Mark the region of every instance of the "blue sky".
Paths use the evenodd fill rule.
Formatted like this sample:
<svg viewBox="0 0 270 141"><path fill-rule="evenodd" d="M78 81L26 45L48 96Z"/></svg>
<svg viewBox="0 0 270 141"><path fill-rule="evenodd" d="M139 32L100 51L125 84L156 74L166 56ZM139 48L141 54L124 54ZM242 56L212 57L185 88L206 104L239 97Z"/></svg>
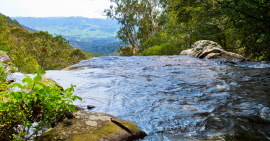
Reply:
<svg viewBox="0 0 270 141"><path fill-rule="evenodd" d="M53 17L66 16L64 17L73 16L79 16L93 18L107 18L101 14L104 9L109 8L110 4L109 0L0 0L0 13L10 17L22 16L23 17Z"/></svg>

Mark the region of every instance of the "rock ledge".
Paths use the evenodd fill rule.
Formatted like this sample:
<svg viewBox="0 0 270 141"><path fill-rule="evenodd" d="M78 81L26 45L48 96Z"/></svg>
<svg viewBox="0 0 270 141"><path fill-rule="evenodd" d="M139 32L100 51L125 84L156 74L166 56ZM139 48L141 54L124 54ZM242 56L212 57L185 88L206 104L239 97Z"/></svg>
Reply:
<svg viewBox="0 0 270 141"><path fill-rule="evenodd" d="M126 141L130 141L143 138L146 136L146 133L142 131L133 123L113 116L108 114L91 112L89 111L80 111L74 114L75 118L73 119L66 120L59 124L53 128L48 130L37 139L37 141L49 141L47 140L54 141L58 140L79 141L120 141L124 140Z"/></svg>
<svg viewBox="0 0 270 141"><path fill-rule="evenodd" d="M207 58L208 59L232 59L243 60L247 60L246 58L241 55L231 52L226 51L217 43L213 41L207 40L199 40L193 44L193 48L191 49L185 50L180 53L180 55L189 55L194 56L201 59Z"/></svg>

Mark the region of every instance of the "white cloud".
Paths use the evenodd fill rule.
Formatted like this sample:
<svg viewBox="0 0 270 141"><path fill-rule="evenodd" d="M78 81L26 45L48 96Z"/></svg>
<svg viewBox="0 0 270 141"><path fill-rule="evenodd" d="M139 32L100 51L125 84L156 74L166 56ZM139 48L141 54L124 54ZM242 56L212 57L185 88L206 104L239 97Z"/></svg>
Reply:
<svg viewBox="0 0 270 141"><path fill-rule="evenodd" d="M27 17L25 16L36 17L44 17L69 16L79 16L95 18L101 18L103 14L101 14L104 9L109 8L110 4L109 0L0 0L1 1L0 8L0 12L8 16L14 17L15 16L22 16Z"/></svg>

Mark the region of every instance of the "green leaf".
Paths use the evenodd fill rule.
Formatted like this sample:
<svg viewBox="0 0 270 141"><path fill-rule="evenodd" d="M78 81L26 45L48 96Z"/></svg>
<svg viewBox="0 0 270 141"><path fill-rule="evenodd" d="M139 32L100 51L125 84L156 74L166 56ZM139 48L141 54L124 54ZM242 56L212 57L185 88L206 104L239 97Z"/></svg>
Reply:
<svg viewBox="0 0 270 141"><path fill-rule="evenodd" d="M34 86L33 90L36 92L37 92L42 88L39 86Z"/></svg>
<svg viewBox="0 0 270 141"><path fill-rule="evenodd" d="M18 83L13 83L7 87L12 88L16 87L21 88L22 86L22 84Z"/></svg>
<svg viewBox="0 0 270 141"><path fill-rule="evenodd" d="M82 101L82 98L78 96L74 96L75 99Z"/></svg>
<svg viewBox="0 0 270 141"><path fill-rule="evenodd" d="M45 74L46 72L41 69L41 66L37 66L36 71L37 69L37 75L41 75L40 76Z"/></svg>
<svg viewBox="0 0 270 141"><path fill-rule="evenodd" d="M76 112L75 106L73 105L69 105L68 107L68 111L69 110L73 112Z"/></svg>
<svg viewBox="0 0 270 141"><path fill-rule="evenodd" d="M15 91L14 96L17 100L21 100L22 98L22 94L20 92L16 92Z"/></svg>
<svg viewBox="0 0 270 141"><path fill-rule="evenodd" d="M23 79L22 82L25 83L33 83L32 77L31 79L30 76L25 76L27 77Z"/></svg>
<svg viewBox="0 0 270 141"><path fill-rule="evenodd" d="M38 75L34 77L34 82L37 82L42 80L42 77L39 75Z"/></svg>

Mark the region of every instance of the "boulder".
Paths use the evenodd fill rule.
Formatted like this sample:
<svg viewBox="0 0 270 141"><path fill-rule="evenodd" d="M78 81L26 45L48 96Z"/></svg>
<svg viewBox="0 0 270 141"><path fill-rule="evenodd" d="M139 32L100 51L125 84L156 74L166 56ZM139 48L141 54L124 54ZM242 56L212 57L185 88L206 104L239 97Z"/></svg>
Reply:
<svg viewBox="0 0 270 141"><path fill-rule="evenodd" d="M6 64L10 62L11 61L8 55L2 51L0 51L0 62L2 62Z"/></svg>
<svg viewBox="0 0 270 141"><path fill-rule="evenodd" d="M233 59L242 60L246 60L246 58L241 55L231 52L226 51L217 43L213 41L207 40L200 40L196 42L195 42L192 49L185 50L180 53L180 55L191 55L201 59L207 58L208 59Z"/></svg>
<svg viewBox="0 0 270 141"><path fill-rule="evenodd" d="M54 141L59 140L80 141L123 141L121 140L129 141L144 138L146 135L146 133L142 131L133 123L113 116L108 114L91 112L89 111L80 111L75 113L73 119L65 120L59 124L55 127L48 130L39 137L38 136L37 141L49 141L47 140Z"/></svg>

